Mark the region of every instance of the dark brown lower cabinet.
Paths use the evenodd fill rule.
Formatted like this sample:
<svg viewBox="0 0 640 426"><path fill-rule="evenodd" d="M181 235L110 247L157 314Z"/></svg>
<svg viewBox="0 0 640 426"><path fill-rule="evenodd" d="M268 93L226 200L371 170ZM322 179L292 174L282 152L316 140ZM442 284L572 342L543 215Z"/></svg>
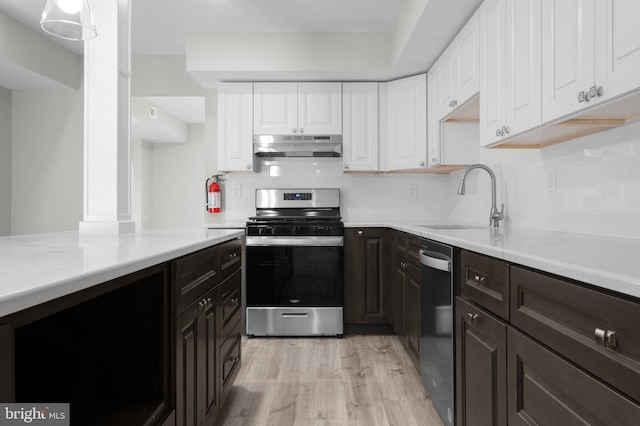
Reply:
<svg viewBox="0 0 640 426"><path fill-rule="evenodd" d="M509 327L507 340L508 344L508 401L509 425L556 425L560 426L583 425L637 425L640 418L640 406L590 375L511 327Z"/></svg>
<svg viewBox="0 0 640 426"><path fill-rule="evenodd" d="M420 345L421 337L420 284L420 269L411 263L408 263L407 269L408 273L405 289L405 301L406 315L405 319L406 335L406 346L409 352L410 357L420 373L420 355L421 349Z"/></svg>
<svg viewBox="0 0 640 426"><path fill-rule="evenodd" d="M389 230L385 228L347 228L345 232L345 301L344 322L352 324L387 324L392 321L393 303L389 258L390 254Z"/></svg>
<svg viewBox="0 0 640 426"><path fill-rule="evenodd" d="M467 303L458 297L455 303L456 316L455 320L456 338L456 422L457 426L507 426L507 373L506 368L507 346L507 325L484 311Z"/></svg>
<svg viewBox="0 0 640 426"><path fill-rule="evenodd" d="M194 425L212 425L220 409L218 379L217 357L218 343L216 339L217 333L217 311L219 302L218 291L217 287L210 290L201 298L188 305L176 318L177 341L176 362L176 424L185 426Z"/></svg>
<svg viewBox="0 0 640 426"><path fill-rule="evenodd" d="M205 267L201 268L203 273L190 274L196 277L189 288L196 286L202 289L197 293L203 295L189 301L184 310L179 311L175 317L175 335L176 387L175 391L176 411L175 426L210 426L214 425L223 404L230 391L241 364L241 245L238 239L216 246L216 250L205 249L209 257L216 257L219 249L221 260L215 258L208 262L201 262L202 265L219 264L222 271L210 275ZM179 268L179 261L173 264ZM188 295L195 294L191 290Z"/></svg>

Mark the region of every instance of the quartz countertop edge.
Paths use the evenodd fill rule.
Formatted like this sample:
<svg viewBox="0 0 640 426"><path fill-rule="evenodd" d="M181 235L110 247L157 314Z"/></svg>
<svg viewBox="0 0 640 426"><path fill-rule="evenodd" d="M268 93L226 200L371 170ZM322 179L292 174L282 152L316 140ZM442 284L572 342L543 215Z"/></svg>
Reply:
<svg viewBox="0 0 640 426"><path fill-rule="evenodd" d="M640 263L637 259L640 252L640 240L545 230L505 227L494 230L489 228L451 229L432 229L421 224L376 221L371 223L361 222L345 222L346 228L367 227L387 227L510 262L595 286L640 299Z"/></svg>
<svg viewBox="0 0 640 426"><path fill-rule="evenodd" d="M0 317L8 315L147 268L244 235L243 230L204 229L200 230L153 230L118 236L81 236L75 231L0 237Z"/></svg>

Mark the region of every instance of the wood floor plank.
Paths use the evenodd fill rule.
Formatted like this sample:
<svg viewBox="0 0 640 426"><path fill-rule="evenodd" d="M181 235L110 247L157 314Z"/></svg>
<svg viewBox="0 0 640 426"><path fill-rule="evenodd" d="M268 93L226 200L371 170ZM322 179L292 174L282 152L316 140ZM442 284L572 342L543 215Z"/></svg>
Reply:
<svg viewBox="0 0 640 426"><path fill-rule="evenodd" d="M442 426L441 421L421 385L419 375L397 338L392 335L355 335L342 338L243 338L243 364L216 425L295 426L319 425L408 426Z"/></svg>

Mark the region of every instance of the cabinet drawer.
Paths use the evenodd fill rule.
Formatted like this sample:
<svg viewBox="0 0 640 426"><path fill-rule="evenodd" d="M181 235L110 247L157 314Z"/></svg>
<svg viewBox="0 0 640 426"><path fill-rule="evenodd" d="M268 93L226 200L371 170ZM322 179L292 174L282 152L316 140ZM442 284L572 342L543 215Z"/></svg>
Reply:
<svg viewBox="0 0 640 426"><path fill-rule="evenodd" d="M220 279L221 281L225 279L236 271L240 269L242 258L242 244L241 239L235 239L224 243L219 246L220 256Z"/></svg>
<svg viewBox="0 0 640 426"><path fill-rule="evenodd" d="M507 333L508 375L508 422L510 426L529 425L548 425L552 426L579 425L626 425L637 424L640 413L640 406L596 379L509 326Z"/></svg>
<svg viewBox="0 0 640 426"><path fill-rule="evenodd" d="M221 332L220 341L223 342L227 339L235 327L240 322L241 278L241 271L237 271L221 284L221 298L222 302L221 307Z"/></svg>
<svg viewBox="0 0 640 426"><path fill-rule="evenodd" d="M218 246L199 251L181 258L172 262L172 272L173 276L172 283L174 298L176 305L174 312L178 312L219 282L219 253Z"/></svg>
<svg viewBox="0 0 640 426"><path fill-rule="evenodd" d="M640 321L640 303L608 294L547 275L512 266L511 271L511 320L512 324L637 401L640 401L640 332L638 328ZM605 344L596 334L614 333L609 343Z"/></svg>
<svg viewBox="0 0 640 426"><path fill-rule="evenodd" d="M509 264L499 260L467 251L462 251L460 263L461 263L460 275L461 285L461 294L463 298L483 307L498 316L509 321Z"/></svg>

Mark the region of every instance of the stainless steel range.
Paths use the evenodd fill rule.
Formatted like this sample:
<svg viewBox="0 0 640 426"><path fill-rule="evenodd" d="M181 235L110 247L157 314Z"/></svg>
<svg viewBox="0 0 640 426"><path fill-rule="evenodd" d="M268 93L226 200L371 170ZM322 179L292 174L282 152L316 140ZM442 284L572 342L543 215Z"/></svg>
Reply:
<svg viewBox="0 0 640 426"><path fill-rule="evenodd" d="M340 215L340 189L257 189L256 194L256 216L249 219L246 228L246 329L247 336L296 336L343 335L344 278L343 250L344 227Z"/></svg>

